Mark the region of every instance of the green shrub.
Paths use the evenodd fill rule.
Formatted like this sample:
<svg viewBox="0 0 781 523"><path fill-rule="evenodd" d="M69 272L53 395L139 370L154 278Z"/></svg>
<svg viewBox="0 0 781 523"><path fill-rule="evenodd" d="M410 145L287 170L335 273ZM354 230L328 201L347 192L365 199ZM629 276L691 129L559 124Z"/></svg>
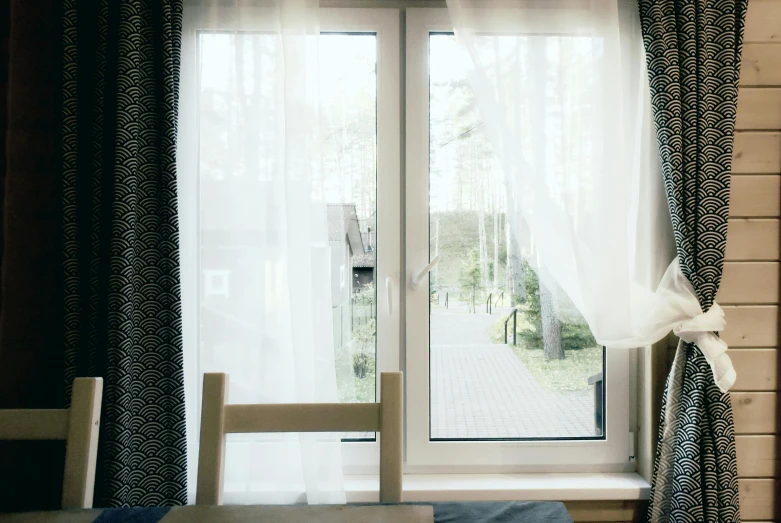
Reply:
<svg viewBox="0 0 781 523"><path fill-rule="evenodd" d="M354 303L357 305L373 305L375 301L375 290L373 282L372 282L361 285L360 289L353 291Z"/></svg>
<svg viewBox="0 0 781 523"><path fill-rule="evenodd" d="M359 379L365 379L370 373L374 374L375 364L374 356L364 351L360 351L353 354L353 372L355 377Z"/></svg>
<svg viewBox="0 0 781 523"><path fill-rule="evenodd" d="M352 353L349 345L336 350L336 363L337 389L339 402L375 402L375 363L371 353L364 353L360 356L361 352ZM363 377L356 376L355 363L358 363L358 373L364 373Z"/></svg>
<svg viewBox="0 0 781 523"><path fill-rule="evenodd" d="M579 350L596 346L598 345L592 334L587 324L580 324L564 323L562 326L562 346L565 351Z"/></svg>
<svg viewBox="0 0 781 523"><path fill-rule="evenodd" d="M364 323L359 325L354 325L352 331L352 336L356 351L363 351L373 353L375 348L376 330L376 318L371 318Z"/></svg>

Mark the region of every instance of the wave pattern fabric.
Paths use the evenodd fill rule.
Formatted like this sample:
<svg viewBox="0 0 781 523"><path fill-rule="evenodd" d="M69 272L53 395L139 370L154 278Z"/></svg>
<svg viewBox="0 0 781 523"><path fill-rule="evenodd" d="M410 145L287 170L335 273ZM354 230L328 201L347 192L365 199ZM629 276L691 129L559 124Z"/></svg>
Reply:
<svg viewBox="0 0 781 523"><path fill-rule="evenodd" d="M638 0L649 74L652 102L665 184L681 270L693 285L704 311L711 307L720 283L726 242L731 162L734 136L742 39L747 0ZM653 522L684 521L736 522L740 520L733 416L729 395L721 393L714 381L709 365L696 345L680 342L665 389L648 519Z"/></svg>
<svg viewBox="0 0 781 523"><path fill-rule="evenodd" d="M63 112L62 116L65 384L70 384L75 376L102 376L105 382L96 489L96 505L109 507L170 505L186 503L186 453L175 153L182 15L182 0L103 0L99 1L63 0Z"/></svg>

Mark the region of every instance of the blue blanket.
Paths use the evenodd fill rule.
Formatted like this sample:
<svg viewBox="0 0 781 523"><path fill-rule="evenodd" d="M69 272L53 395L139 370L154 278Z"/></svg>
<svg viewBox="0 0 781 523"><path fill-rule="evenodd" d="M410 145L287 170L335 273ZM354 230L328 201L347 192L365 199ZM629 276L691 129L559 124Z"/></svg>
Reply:
<svg viewBox="0 0 781 523"><path fill-rule="evenodd" d="M282 521L294 523L316 520L324 522L405 523L573 523L562 502L420 502L416 503L383 505L373 504L316 507L312 506L286 507L242 506L208 507L195 506L179 507L100 509L11 514L0 514L0 523L210 523L250 521L260 523L267 521L275 523Z"/></svg>

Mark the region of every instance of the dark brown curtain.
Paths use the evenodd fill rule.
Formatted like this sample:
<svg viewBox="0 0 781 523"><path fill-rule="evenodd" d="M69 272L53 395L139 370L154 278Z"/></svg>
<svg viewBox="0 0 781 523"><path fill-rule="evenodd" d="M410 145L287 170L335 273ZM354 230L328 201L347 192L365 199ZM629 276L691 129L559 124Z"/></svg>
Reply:
<svg viewBox="0 0 781 523"><path fill-rule="evenodd" d="M0 158L0 190L2 194L2 223L0 285L0 408L55 408L63 406L62 285L61 195L62 191L60 149L61 21L60 0L3 0L0 9L0 40L2 47L0 78L3 88L0 92L0 132L3 136ZM0 442L0 511L57 508L60 503L64 445L59 442Z"/></svg>

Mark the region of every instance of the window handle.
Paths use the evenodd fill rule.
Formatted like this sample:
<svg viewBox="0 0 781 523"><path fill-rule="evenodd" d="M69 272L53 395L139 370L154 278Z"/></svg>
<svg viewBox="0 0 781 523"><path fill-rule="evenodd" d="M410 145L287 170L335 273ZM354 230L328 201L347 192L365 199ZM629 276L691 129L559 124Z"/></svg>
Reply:
<svg viewBox="0 0 781 523"><path fill-rule="evenodd" d="M416 275L412 279L411 284L411 288L414 289L418 287L421 282L432 269L437 265L440 260L440 256L437 255Z"/></svg>
<svg viewBox="0 0 781 523"><path fill-rule="evenodd" d="M391 276L387 276L385 280L386 299L388 316L392 315L393 309L392 304L393 306L392 299L392 286L393 280Z"/></svg>

